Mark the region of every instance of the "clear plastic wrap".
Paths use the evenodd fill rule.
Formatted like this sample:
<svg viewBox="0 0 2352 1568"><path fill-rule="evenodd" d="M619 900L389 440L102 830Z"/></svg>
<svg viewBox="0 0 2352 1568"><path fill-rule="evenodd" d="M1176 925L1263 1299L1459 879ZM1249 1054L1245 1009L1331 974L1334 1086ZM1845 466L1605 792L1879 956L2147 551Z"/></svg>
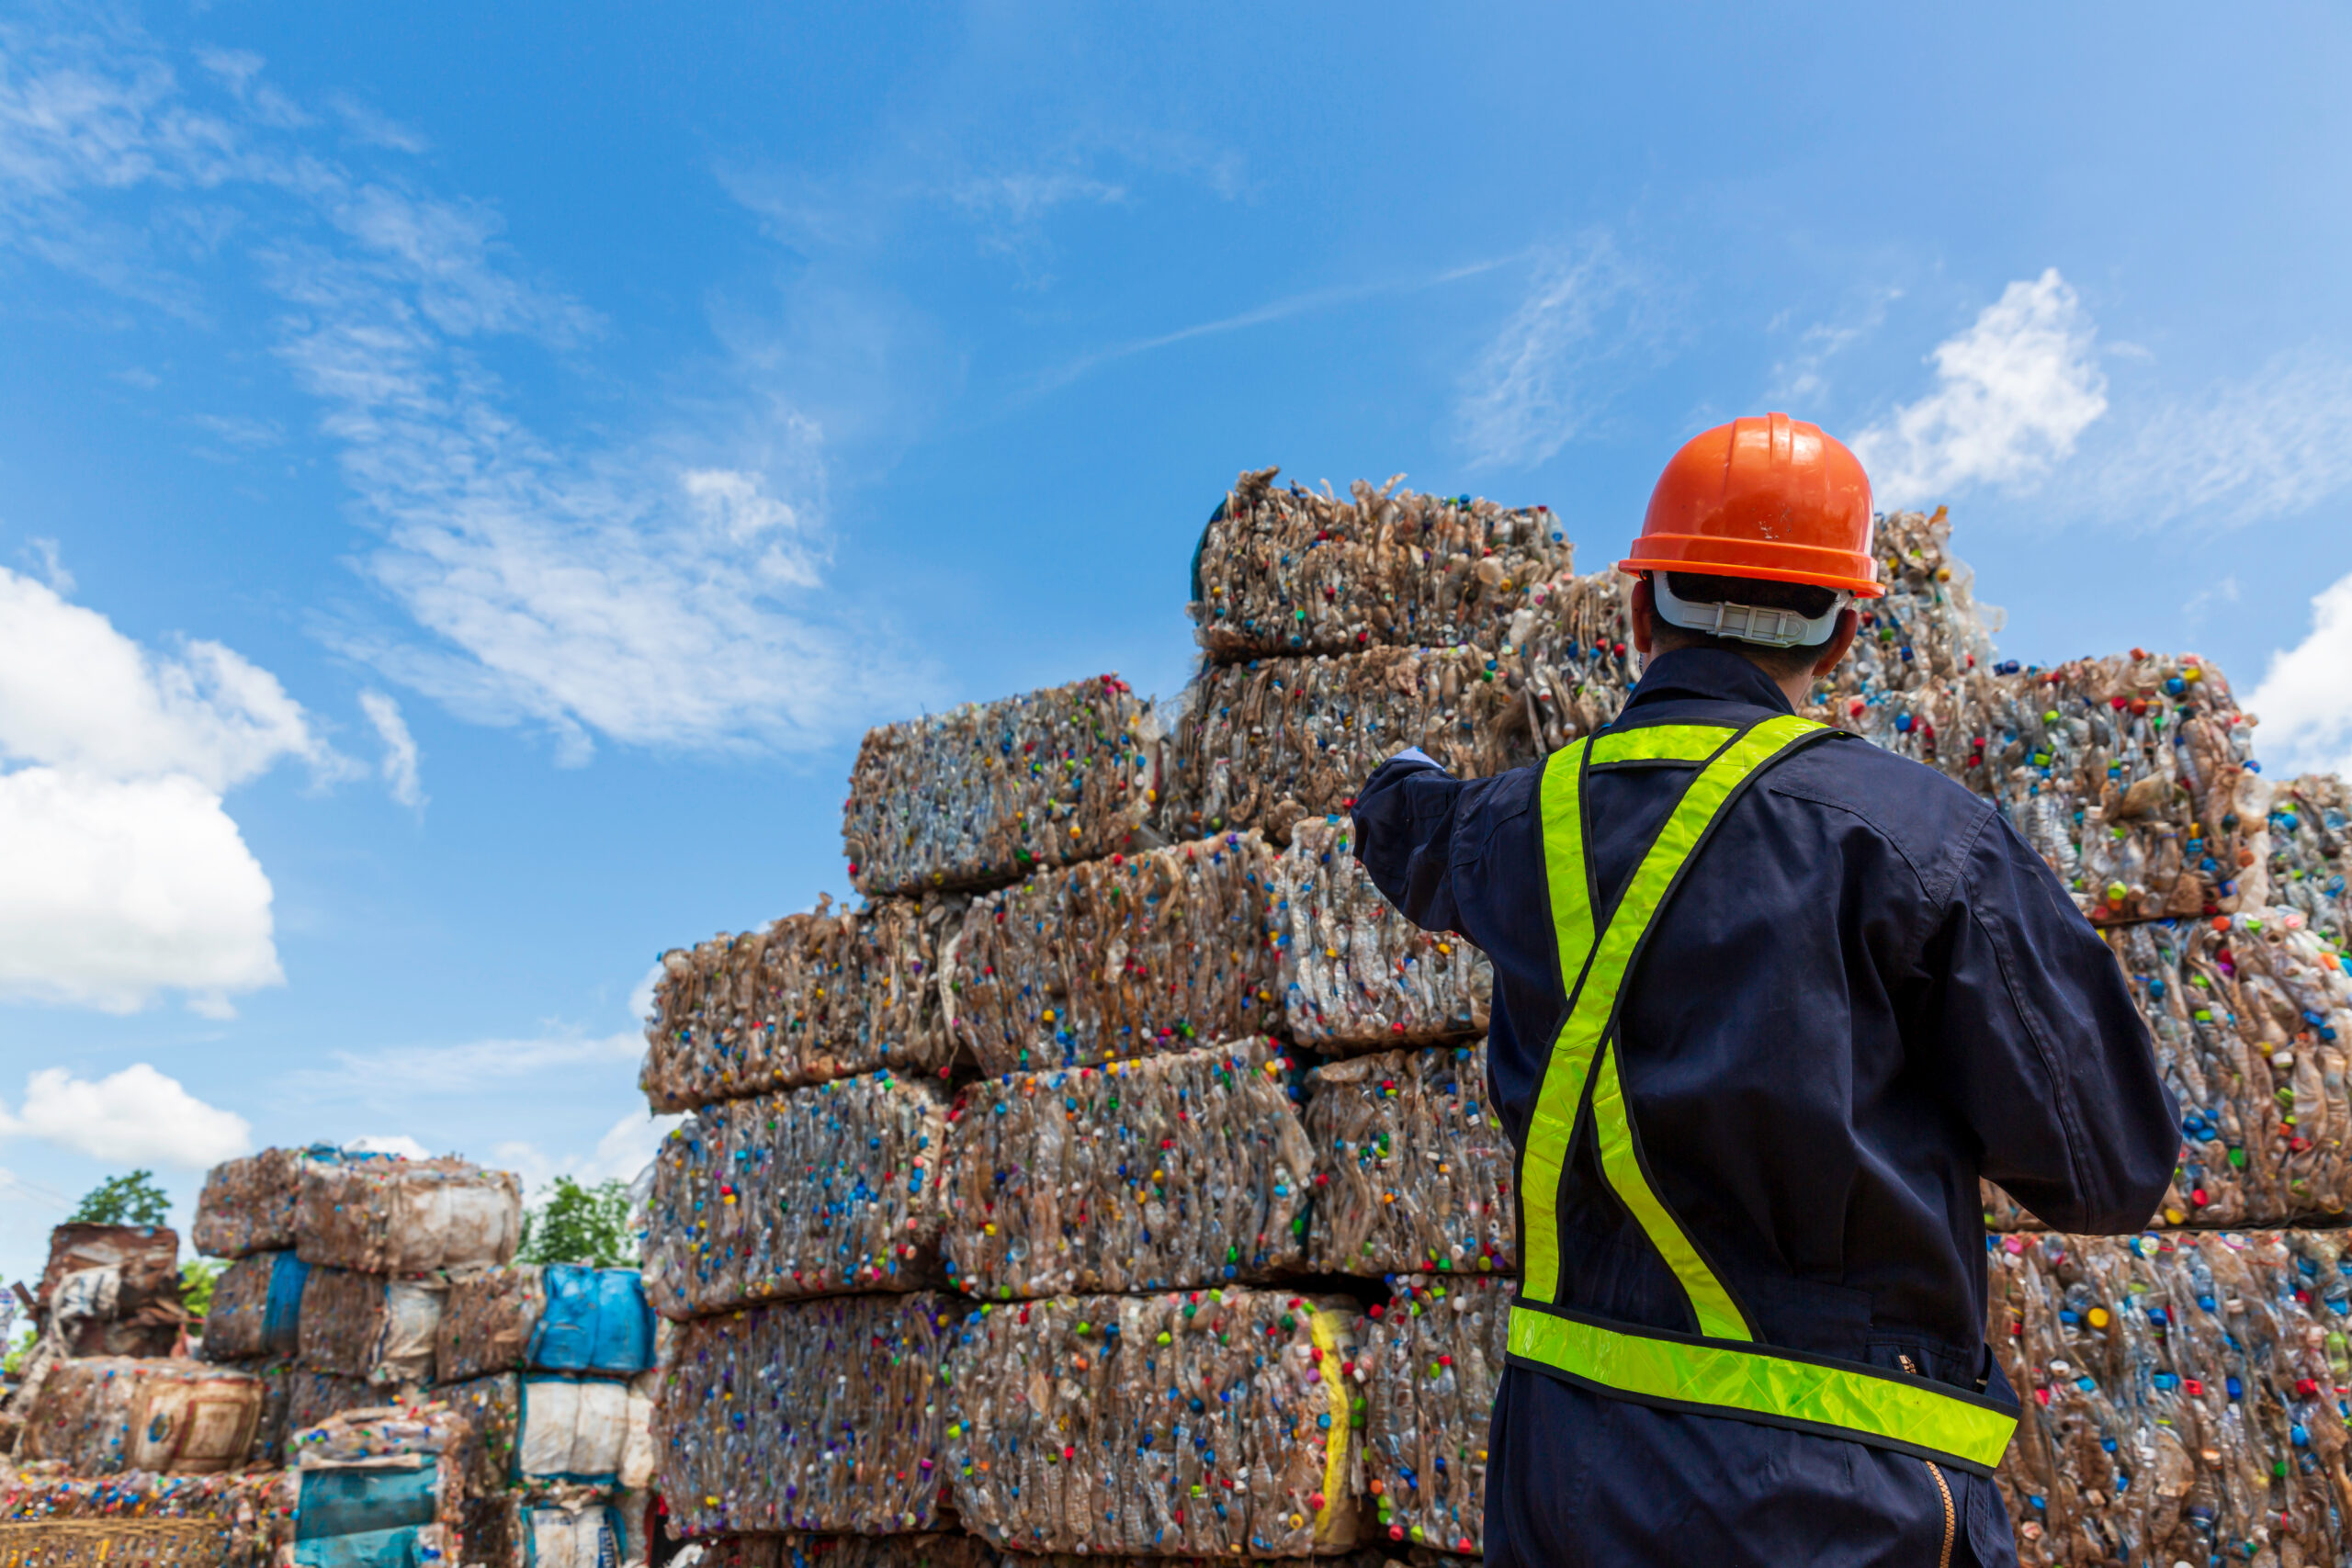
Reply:
<svg viewBox="0 0 2352 1568"><path fill-rule="evenodd" d="M1310 1073L1305 1122L1318 1165L1309 1240L1308 1267L1326 1271L1375 1276L1403 1271L1509 1272L1515 1270L1514 1154L1487 1100L1485 1043L1384 1053L1329 1064Z"/></svg>
<svg viewBox="0 0 2352 1568"><path fill-rule="evenodd" d="M1544 506L1509 510L1482 499L1431 496L1396 490L1401 474L1379 489L1358 479L1347 498L1272 483L1277 468L1243 472L1203 533L1196 561L1193 615L1202 649L1218 661L1282 655L1353 653L1371 646L1493 646L1511 615L1529 603L1531 589L1572 572L1572 549L1560 521Z"/></svg>
<svg viewBox="0 0 2352 1568"><path fill-rule="evenodd" d="M382 1386L430 1381L434 1371L435 1339L448 1291L442 1279L396 1280L334 1268L311 1267L302 1292L299 1334L300 1361L308 1368Z"/></svg>
<svg viewBox="0 0 2352 1568"><path fill-rule="evenodd" d="M198 1254L232 1259L262 1251L286 1250L294 1247L301 1165L315 1154L302 1149L272 1148L210 1168L200 1191L190 1240ZM333 1158L334 1150L318 1151Z"/></svg>
<svg viewBox="0 0 2352 1568"><path fill-rule="evenodd" d="M934 1083L887 1072L707 1107L670 1132L657 1153L644 1256L648 1294L656 1311L675 1320L764 1300L821 1295L853 1290L914 1290L936 1285L940 1212L935 1177L947 1128L947 1096Z"/></svg>
<svg viewBox="0 0 2352 1568"><path fill-rule="evenodd" d="M1261 1280L1301 1265L1313 1150L1295 1113L1279 1042L1250 1037L1167 1056L980 1080L958 1099L944 1171L945 1251L948 1274L963 1291L992 1299L1190 1287L1242 1279Z"/></svg>
<svg viewBox="0 0 2352 1568"><path fill-rule="evenodd" d="M180 1475L132 1472L101 1478L67 1474L60 1464L36 1463L18 1468L0 1459L0 1560L14 1568L101 1568L136 1563L141 1568L264 1568L277 1545L291 1539L292 1489L285 1473Z"/></svg>
<svg viewBox="0 0 2352 1568"><path fill-rule="evenodd" d="M2344 1408L2352 1381L2344 1315L2351 1310L2342 1232L2170 1234L2116 1239L2052 1235L1990 1238L1990 1337L2024 1404L2024 1416L1999 1476L2026 1566L2227 1561L2272 1564L2343 1562L2352 1550L2341 1504L2352 1492Z"/></svg>
<svg viewBox="0 0 2352 1568"><path fill-rule="evenodd" d="M261 1421L266 1393L261 1379L240 1370L193 1360L93 1357L60 1359L50 1365L25 1421L18 1452L24 1460L62 1461L75 1475L100 1475L127 1471L208 1475L243 1466Z"/></svg>
<svg viewBox="0 0 2352 1568"><path fill-rule="evenodd" d="M1483 1508L1490 1408L1507 1359L1509 1307L1516 1281L1424 1276L1394 1280L1392 1296L1367 1325L1355 1376L1371 1393L1364 1448L1366 1483L1380 1533L1388 1540L1471 1554L1483 1551Z"/></svg>
<svg viewBox="0 0 2352 1568"><path fill-rule="evenodd" d="M1276 1016L1277 968L1270 884L1274 855L1257 833L1234 834L1051 871L972 901L940 955L954 1009L949 1028L985 1072L995 1074L1099 1062L1178 1049L1272 1025Z"/></svg>
<svg viewBox="0 0 2352 1568"><path fill-rule="evenodd" d="M1281 988L1290 1032L1304 1044L1336 1053L1485 1033L1494 976L1486 955L1454 934L1422 931L1396 908L1373 883L1352 854L1353 829L1345 818L1335 815L1294 823L1289 848L1276 860L1272 881L1281 960Z"/></svg>
<svg viewBox="0 0 2352 1568"><path fill-rule="evenodd" d="M1083 1296L974 1308L952 1333L947 1459L958 1513L969 1529L1008 1551L1272 1558L1344 1551L1356 1541L1362 1399L1342 1369L1352 1361L1362 1322L1351 1301L1227 1287L1149 1296Z"/></svg>
<svg viewBox="0 0 2352 1568"><path fill-rule="evenodd" d="M945 1416L940 1386L943 1298L917 1293L848 1297L770 1304L684 1325L662 1380L653 1424L660 1491L671 1503L674 1528L689 1537L784 1529L880 1534L935 1531L945 1514L942 1450Z"/></svg>
<svg viewBox="0 0 2352 1568"><path fill-rule="evenodd" d="M1168 747L1160 830L1173 838L1258 828L1281 840L1298 818L1341 813L1377 765L1415 745L1460 776L1485 776L1541 758L1541 702L1526 685L1514 690L1498 657L1466 647L1442 649L1380 649L1345 658L1272 659L1210 669L1196 681Z"/></svg>
<svg viewBox="0 0 2352 1568"><path fill-rule="evenodd" d="M306 1263L391 1276L476 1264L503 1264L511 1260L521 1235L520 1180L511 1172L483 1169L455 1158L409 1160L392 1156L370 1156L340 1163L303 1162L297 1210L296 1250Z"/></svg>
<svg viewBox="0 0 2352 1568"><path fill-rule="evenodd" d="M905 1071L934 1071L947 1065L953 1048L942 1020L944 988L938 982L935 949L964 900L933 898L920 901L885 900L855 912L836 912L824 898L814 911L783 917L763 931L719 937L664 954L640 1083L653 1109L665 1113L888 1067Z"/></svg>
<svg viewBox="0 0 2352 1568"><path fill-rule="evenodd" d="M1046 868L1123 850L1151 811L1157 781L1155 711L1114 674L874 728L867 733L854 766L842 837L854 886L870 897L995 886Z"/></svg>

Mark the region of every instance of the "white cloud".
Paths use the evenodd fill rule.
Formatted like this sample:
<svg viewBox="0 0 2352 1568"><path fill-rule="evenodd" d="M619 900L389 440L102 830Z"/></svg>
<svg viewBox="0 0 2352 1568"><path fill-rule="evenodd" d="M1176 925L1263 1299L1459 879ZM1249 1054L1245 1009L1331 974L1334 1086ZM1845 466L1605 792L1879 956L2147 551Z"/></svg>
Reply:
<svg viewBox="0 0 2352 1568"><path fill-rule="evenodd" d="M2267 761L2295 771L2322 771L2352 773L2352 685L2346 673L2352 671L2352 575L2347 575L2321 592L2312 601L2313 628L2299 645L2274 653L2259 684L2244 700L2245 707L2261 717L2262 747Z"/></svg>
<svg viewBox="0 0 2352 1568"><path fill-rule="evenodd" d="M199 1170L252 1148L251 1125L242 1117L205 1103L153 1066L141 1062L96 1081L77 1078L65 1067L43 1068L28 1076L21 1111L12 1117L0 1106L0 1134L36 1138L104 1161Z"/></svg>
<svg viewBox="0 0 2352 1568"><path fill-rule="evenodd" d="M274 676L214 641L186 641L175 655L160 654L122 635L103 615L64 600L57 588L0 568L0 996L126 1011L150 1004L162 990L182 990L201 1013L226 1016L232 994L284 983L273 939L272 887L223 806L221 794L288 758L306 761L316 777L336 777L349 769Z"/></svg>
<svg viewBox="0 0 2352 1568"><path fill-rule="evenodd" d="M421 810L425 803L419 774L419 750L395 700L381 692L366 691L358 697L363 710L383 742L386 750L379 767L394 801L413 810Z"/></svg>
<svg viewBox="0 0 2352 1568"><path fill-rule="evenodd" d="M129 1011L148 1005L161 989L184 990L200 1012L224 1014L231 994L284 983L273 941L271 886L214 792L188 774L118 780L29 766L0 775L0 997Z"/></svg>
<svg viewBox="0 0 2352 1568"><path fill-rule="evenodd" d="M2253 378L2215 382L2201 398L2163 405L2137 422L2130 438L2105 456L2089 483L2093 501L2110 520L2153 525L2187 518L2228 527L2304 512L2352 487L2352 364L2305 349L2277 356Z"/></svg>
<svg viewBox="0 0 2352 1568"><path fill-rule="evenodd" d="M189 641L175 658L144 649L93 610L68 603L46 584L0 568L0 760L32 761L114 780L187 774L217 792L250 780L285 758L300 759L330 776L345 766L276 678L217 642Z"/></svg>
<svg viewBox="0 0 2352 1568"><path fill-rule="evenodd" d="M1827 364L1883 324L1888 307L1904 295L1901 288L1884 287L1869 290L1860 307L1845 319L1814 323L1801 334L1795 353L1786 361L1774 366L1768 401L1776 408L1802 408L1815 405L1827 390ZM1782 324L1783 318L1773 322L1775 330Z"/></svg>
<svg viewBox="0 0 2352 1568"><path fill-rule="evenodd" d="M1933 502L1978 482L2018 486L2037 479L2073 452L2077 436L2107 412L2106 381L2094 355L2094 328L2073 289L2053 267L2034 280L2012 282L1968 329L1934 349L1938 386L1929 395L1895 410L1891 420L1864 429L1851 443L1871 478L1875 497L1883 506Z"/></svg>
<svg viewBox="0 0 2352 1568"><path fill-rule="evenodd" d="M1475 361L1456 404L1456 418L1469 459L1476 466L1540 464L1589 428L1608 402L1610 378L1599 374L1608 363L1655 339L1648 292L1604 239L1574 253L1554 253L1540 262L1532 288Z"/></svg>
<svg viewBox="0 0 2352 1568"><path fill-rule="evenodd" d="M575 350L602 330L594 310L526 273L490 206L417 189L413 164L352 169L322 150L336 133L272 90L257 56L216 51L187 73L161 47L126 28L99 39L13 33L0 39L0 244L74 272L121 297L200 315L207 291L181 272L162 236L192 191L235 220L204 225L214 246L232 234L281 304L275 347L299 385L322 405L322 425L378 539L359 567L413 627L340 621L322 628L331 641L475 722L540 727L556 737L561 760L583 761L596 737L645 747L790 749L827 743L858 725L875 702L907 700L909 679L818 594L828 556L822 435L813 422L763 394L765 371L750 361L673 423L693 435L546 440L515 420L508 389L484 365L485 341L501 335ZM1100 192L1014 182L985 195L984 204L1014 215ZM340 102L333 106L362 142L412 143ZM716 398L735 414L713 421Z"/></svg>

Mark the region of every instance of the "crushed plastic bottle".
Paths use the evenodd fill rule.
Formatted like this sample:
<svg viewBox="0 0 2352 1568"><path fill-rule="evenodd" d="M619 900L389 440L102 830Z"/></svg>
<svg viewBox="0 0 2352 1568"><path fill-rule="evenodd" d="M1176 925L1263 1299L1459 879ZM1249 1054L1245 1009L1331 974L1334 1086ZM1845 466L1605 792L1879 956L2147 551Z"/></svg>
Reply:
<svg viewBox="0 0 2352 1568"><path fill-rule="evenodd" d="M938 1285L937 1243L942 1217L935 1178L947 1129L947 1095L933 1083L885 1072L706 1107L669 1132L657 1152L643 1256L647 1292L656 1311L676 1320L760 1301L870 1290L919 1290Z"/></svg>
<svg viewBox="0 0 2352 1568"><path fill-rule="evenodd" d="M868 897L1000 886L1031 872L1124 850L1154 808L1158 781L1156 711L1114 674L871 729L852 771L842 833L854 885Z"/></svg>
<svg viewBox="0 0 2352 1568"><path fill-rule="evenodd" d="M1259 834L1250 831L1056 869L972 901L943 946L941 960L954 1038L989 1074L1090 1064L1173 1050L1266 1028L1277 1021L1279 953L1272 927L1272 852Z"/></svg>
<svg viewBox="0 0 2352 1568"><path fill-rule="evenodd" d="M1383 1053L1327 1065L1310 1073L1306 1121L1317 1165L1308 1267L1319 1270L1370 1275L1424 1270L1479 1274L1515 1270L1514 1156L1487 1100L1485 1044Z"/></svg>
<svg viewBox="0 0 2352 1568"><path fill-rule="evenodd" d="M1281 957L1280 986L1292 1035L1318 1050L1345 1052L1485 1033L1493 974L1487 957L1456 934L1422 931L1378 891L1353 855L1353 829L1346 818L1335 814L1294 824L1288 849L1276 860L1272 886Z"/></svg>
<svg viewBox="0 0 2352 1568"><path fill-rule="evenodd" d="M949 1326L947 1459L956 1510L967 1528L1007 1551L1290 1558L1346 1550L1356 1542L1362 1400L1351 1377L1361 1320L1351 1301L1230 1287L1148 1296L1076 1296L975 1308Z"/></svg>
<svg viewBox="0 0 2352 1568"><path fill-rule="evenodd" d="M1168 1290L1261 1279L1301 1266L1313 1155L1290 1098L1289 1064L1277 1041L1251 1038L1148 1059L983 1079L967 1088L956 1102L944 1171L946 1270L960 1290L991 1300L1109 1291Z"/></svg>
<svg viewBox="0 0 2352 1568"><path fill-rule="evenodd" d="M1389 1541L1459 1553L1481 1553L1489 1412L1507 1359L1509 1307L1516 1281L1420 1276L1395 1278L1391 1298L1367 1325L1360 1368L1372 1395L1364 1450L1366 1487L1380 1535Z"/></svg>

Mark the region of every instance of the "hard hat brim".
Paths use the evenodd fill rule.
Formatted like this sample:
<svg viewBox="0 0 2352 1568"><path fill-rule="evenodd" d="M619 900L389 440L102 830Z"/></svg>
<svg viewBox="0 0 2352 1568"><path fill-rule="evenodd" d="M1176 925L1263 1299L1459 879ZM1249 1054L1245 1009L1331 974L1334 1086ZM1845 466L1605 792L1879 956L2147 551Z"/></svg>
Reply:
<svg viewBox="0 0 2352 1568"><path fill-rule="evenodd" d="M1635 544L1640 553L1619 563L1619 570L1631 574L1668 571L1811 584L1842 591L1859 598L1883 597L1886 588L1878 581L1876 558L1868 554L1775 540L1748 540L1701 535L1645 533Z"/></svg>

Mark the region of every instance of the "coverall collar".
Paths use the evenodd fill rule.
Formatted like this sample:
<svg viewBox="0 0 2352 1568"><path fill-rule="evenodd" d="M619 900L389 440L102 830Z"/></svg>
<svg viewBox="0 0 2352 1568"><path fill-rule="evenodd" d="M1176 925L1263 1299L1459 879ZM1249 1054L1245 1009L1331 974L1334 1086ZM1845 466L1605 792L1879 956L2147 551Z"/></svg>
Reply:
<svg viewBox="0 0 2352 1568"><path fill-rule="evenodd" d="M1793 711L1783 691L1750 660L1736 653L1715 648L1685 647L1662 653L1646 662L1645 670L1626 706L1630 709L1650 702L1691 698L1744 703L1784 714Z"/></svg>

